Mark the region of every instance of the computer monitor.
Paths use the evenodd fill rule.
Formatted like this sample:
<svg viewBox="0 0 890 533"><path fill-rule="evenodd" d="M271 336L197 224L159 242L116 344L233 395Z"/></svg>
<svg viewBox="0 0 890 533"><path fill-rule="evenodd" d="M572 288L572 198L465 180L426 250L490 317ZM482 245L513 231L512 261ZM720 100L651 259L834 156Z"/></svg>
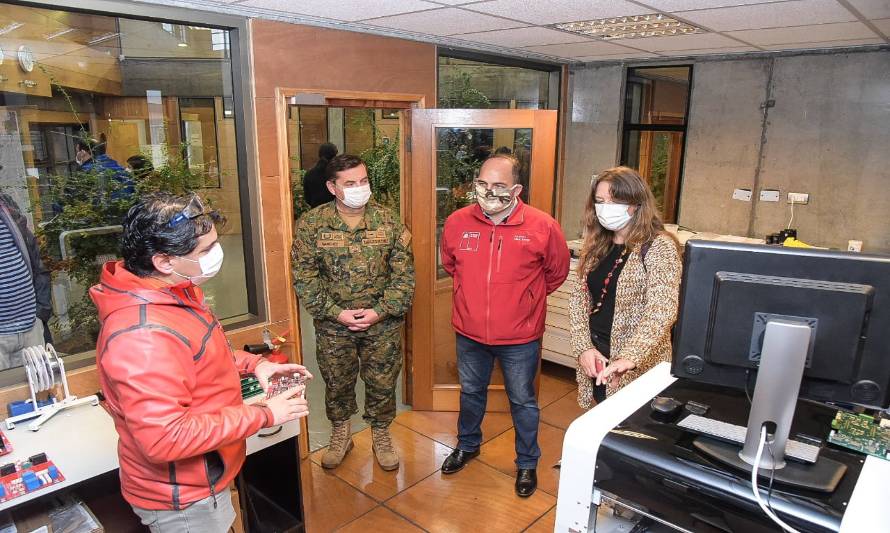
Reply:
<svg viewBox="0 0 890 533"><path fill-rule="evenodd" d="M890 257L831 251L693 240L686 243L679 318L675 334L672 372L676 377L747 390L753 377L757 377L741 460L752 466L764 423L768 428L776 461L764 456L758 466L773 469L782 469L785 446L798 397L819 401L852 403L874 408L886 408L890 403Z"/></svg>

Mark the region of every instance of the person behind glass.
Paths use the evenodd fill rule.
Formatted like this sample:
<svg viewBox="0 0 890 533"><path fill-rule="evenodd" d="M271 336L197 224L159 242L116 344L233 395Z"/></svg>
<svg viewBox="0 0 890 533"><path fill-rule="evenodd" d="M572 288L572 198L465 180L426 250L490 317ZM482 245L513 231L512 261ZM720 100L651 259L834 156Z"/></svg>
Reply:
<svg viewBox="0 0 890 533"><path fill-rule="evenodd" d="M537 484L536 467L541 452L537 442L540 415L534 384L540 361L541 338L544 332L547 296L563 283L569 272L569 253L566 241L557 222L547 214L523 203L520 197L519 162L511 155L497 154L485 161L474 184L477 203L454 212L446 220L440 244L442 267L454 279L452 324L456 332L457 364L461 388L457 446L440 468L444 474L452 474L462 469L468 460L478 455L482 437L481 425L486 409L488 388L495 359L500 362L514 426L517 474L515 489L518 496L527 497L534 493Z"/></svg>
<svg viewBox="0 0 890 533"><path fill-rule="evenodd" d="M308 415L308 405L295 388L259 404L244 404L241 394L240 376L254 373L264 390L273 376L296 373L311 377L304 367L294 364L276 364L231 347L217 318L206 304L200 286L220 271L224 256L215 227L225 220L218 211L205 208L198 195L176 196L158 192L141 200L129 210L122 224L122 261L110 261L103 266L99 283L89 290L102 324L96 348L99 382L119 438L118 451L122 494L142 522L154 532L228 532L236 516L228 487L244 463L247 438L263 429Z"/></svg>
<svg viewBox="0 0 890 533"><path fill-rule="evenodd" d="M78 138L75 144L76 151L75 160L80 171L87 172L98 172L107 177L110 177L119 184L111 193L110 198L114 200L130 198L135 192L135 187L132 178L120 164L106 154L107 144L103 135L101 140L86 138Z"/></svg>
<svg viewBox="0 0 890 533"><path fill-rule="evenodd" d="M52 314L50 273L42 263L38 243L15 201L8 194L0 193L0 370L22 366L22 351L26 348L50 342L48 322Z"/></svg>
<svg viewBox="0 0 890 533"><path fill-rule="evenodd" d="M151 179L156 175L154 166L151 160L142 154L136 154L128 158L126 170L135 178L137 182Z"/></svg>
<svg viewBox="0 0 890 533"><path fill-rule="evenodd" d="M636 171L627 167L615 167L602 172L594 178L584 215L584 239L577 272L580 282L570 298L569 309L573 353L577 359L578 402L581 407L589 408L634 379L659 362L669 360L671 356L671 328L676 319L681 269L679 245L674 236L665 231L651 191Z"/></svg>
<svg viewBox="0 0 890 533"><path fill-rule="evenodd" d="M313 208L323 204L328 203L334 200L335 196L328 190L326 169L331 160L338 154L338 150L337 146L331 143L324 143L319 147L318 154L318 162L304 175L303 182L304 196L307 204Z"/></svg>

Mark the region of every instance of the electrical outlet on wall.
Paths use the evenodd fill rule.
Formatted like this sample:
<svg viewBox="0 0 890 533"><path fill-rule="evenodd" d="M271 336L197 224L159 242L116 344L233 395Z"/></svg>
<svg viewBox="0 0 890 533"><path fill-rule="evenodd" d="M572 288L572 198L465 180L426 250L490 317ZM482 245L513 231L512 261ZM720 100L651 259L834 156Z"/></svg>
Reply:
<svg viewBox="0 0 890 533"><path fill-rule="evenodd" d="M737 200L744 201L748 202L751 201L752 195L752 191L749 189L735 189L732 196L732 199Z"/></svg>
<svg viewBox="0 0 890 533"><path fill-rule="evenodd" d="M787 196L787 203L791 204L792 203L799 205L804 205L808 203L809 193L795 193L789 192Z"/></svg>
<svg viewBox="0 0 890 533"><path fill-rule="evenodd" d="M780 198L780 191L776 190L762 189L760 192L760 201L765 202L778 202Z"/></svg>

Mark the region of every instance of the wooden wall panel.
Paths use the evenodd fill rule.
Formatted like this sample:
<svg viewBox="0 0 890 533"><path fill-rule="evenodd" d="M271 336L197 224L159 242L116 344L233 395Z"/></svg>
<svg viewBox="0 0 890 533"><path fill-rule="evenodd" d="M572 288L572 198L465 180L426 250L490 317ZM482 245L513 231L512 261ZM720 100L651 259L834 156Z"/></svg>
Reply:
<svg viewBox="0 0 890 533"><path fill-rule="evenodd" d="M252 20L254 66L257 97L273 97L277 87L297 87L305 89L424 94L426 107L434 106L436 86L436 46L431 44L351 32L261 20Z"/></svg>

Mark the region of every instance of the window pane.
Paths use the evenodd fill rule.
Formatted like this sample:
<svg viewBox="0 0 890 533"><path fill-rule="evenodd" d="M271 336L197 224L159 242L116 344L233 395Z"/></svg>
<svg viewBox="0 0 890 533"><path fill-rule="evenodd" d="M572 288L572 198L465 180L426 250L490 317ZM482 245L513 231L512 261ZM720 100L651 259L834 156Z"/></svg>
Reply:
<svg viewBox="0 0 890 533"><path fill-rule="evenodd" d="M10 79L0 86L0 190L23 216L27 230L37 234L43 259L52 274L52 317L48 323L58 351L71 354L93 349L98 328L95 309L85 291L97 281L101 263L119 256L120 221L128 209L140 196L160 190L178 193L195 190L229 219L218 231L226 256L221 273L203 286L209 303L225 324L249 317L245 262L250 259L242 218L241 179L238 167L229 31L198 26L142 21L5 4L0 14L0 27L5 28L3 49L6 54L3 74ZM10 55L9 42L21 43L34 59L33 65ZM75 150L78 139L88 139L93 145L92 153Z"/></svg>
<svg viewBox="0 0 890 533"><path fill-rule="evenodd" d="M520 183L524 186L520 197L526 202L528 201L532 140L532 129L490 129L436 128L436 187L437 247L445 221L449 215L458 209L470 205L475 201L473 183L483 162L495 152L510 153L520 161ZM447 277L439 261L438 279Z"/></svg>
<svg viewBox="0 0 890 533"><path fill-rule="evenodd" d="M439 108L492 108L515 109L556 109L558 105L550 99L551 72L501 65L440 56L439 61L438 84Z"/></svg>
<svg viewBox="0 0 890 533"><path fill-rule="evenodd" d="M683 133L671 131L652 131L626 130L624 144L625 149L622 164L636 169L649 185L655 197L656 203L665 221L672 223L676 221L677 198L679 193L680 165L683 143Z"/></svg>
<svg viewBox="0 0 890 533"><path fill-rule="evenodd" d="M639 124L664 124L681 125L685 124L689 88L690 66L662 67L629 69L627 79L624 123Z"/></svg>

